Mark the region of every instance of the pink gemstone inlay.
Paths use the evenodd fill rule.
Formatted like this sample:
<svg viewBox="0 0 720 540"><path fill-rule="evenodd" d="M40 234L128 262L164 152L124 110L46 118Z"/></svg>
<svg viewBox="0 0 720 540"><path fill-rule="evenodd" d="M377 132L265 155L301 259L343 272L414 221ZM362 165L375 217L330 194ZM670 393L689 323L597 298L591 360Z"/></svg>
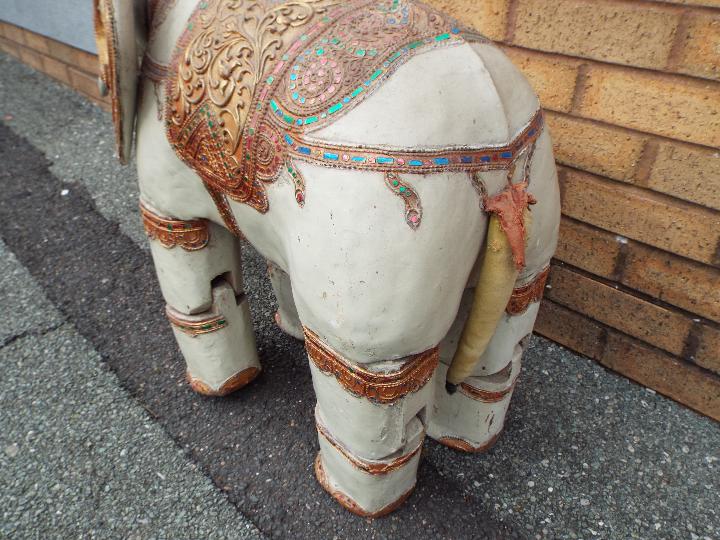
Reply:
<svg viewBox="0 0 720 540"><path fill-rule="evenodd" d="M398 158L397 161L397 163L401 165L405 164L405 160L402 158Z"/></svg>
<svg viewBox="0 0 720 540"><path fill-rule="evenodd" d="M327 64L328 60L327 57L323 57L321 58L320 59L320 64L323 65Z"/></svg>
<svg viewBox="0 0 720 540"><path fill-rule="evenodd" d="M344 161L348 161L349 160L349 156L347 155L343 155L342 158Z"/></svg>
<svg viewBox="0 0 720 540"><path fill-rule="evenodd" d="M410 218L410 219L413 223L417 223L419 219L417 215L412 215Z"/></svg>
<svg viewBox="0 0 720 540"><path fill-rule="evenodd" d="M336 87L333 85L329 87L327 91L330 94L335 93Z"/></svg>

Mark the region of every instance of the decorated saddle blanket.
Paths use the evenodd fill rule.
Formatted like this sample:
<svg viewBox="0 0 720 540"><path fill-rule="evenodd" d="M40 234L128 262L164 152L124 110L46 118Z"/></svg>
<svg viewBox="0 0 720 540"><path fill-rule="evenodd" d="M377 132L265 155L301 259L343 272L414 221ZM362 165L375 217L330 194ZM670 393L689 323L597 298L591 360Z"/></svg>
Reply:
<svg viewBox="0 0 720 540"><path fill-rule="evenodd" d="M301 207L305 202L304 181L294 162L300 160L326 166L384 172L388 187L405 200L407 225L417 229L423 216L418 197L399 175L451 171L466 172L471 176L481 170L509 169L521 153L534 143L542 128L542 117L539 112L517 138L505 147L396 150L317 143L307 135L330 124L367 98L401 65L415 55L431 49L484 40L480 35L460 27L454 20L420 3L404 0L327 0L280 2L276 1L210 0L200 2L178 44L167 80L165 118L168 138L180 158L200 175L226 221L233 221L226 198L250 205L262 213L269 209L265 185L276 180L281 173L290 175L295 184L295 197Z"/></svg>

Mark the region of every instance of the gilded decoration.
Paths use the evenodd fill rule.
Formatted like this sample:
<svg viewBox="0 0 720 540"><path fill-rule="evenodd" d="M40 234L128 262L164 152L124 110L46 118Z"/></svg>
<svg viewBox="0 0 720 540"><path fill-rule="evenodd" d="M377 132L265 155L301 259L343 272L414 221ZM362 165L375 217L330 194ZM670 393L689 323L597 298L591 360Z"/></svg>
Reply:
<svg viewBox="0 0 720 540"><path fill-rule="evenodd" d="M367 518L376 518L384 516L391 513L399 508L410 496L415 486L413 485L407 492L403 494L395 501L375 512L368 512L361 507L350 497L333 486L329 480L323 466L321 454L318 454L315 460L314 467L316 478L325 491L347 510L356 515Z"/></svg>
<svg viewBox="0 0 720 540"><path fill-rule="evenodd" d="M531 304L541 301L543 296L547 279L551 268L548 266L536 276L534 277L532 281L523 286L514 289L506 309L506 312L511 315L520 315L526 312Z"/></svg>
<svg viewBox="0 0 720 540"><path fill-rule="evenodd" d="M398 371L388 373L372 372L348 361L321 341L315 333L304 327L306 349L311 360L321 372L334 376L350 393L384 404L391 403L409 394L420 390L430 379L439 361L438 347L412 356Z"/></svg>
<svg viewBox="0 0 720 540"><path fill-rule="evenodd" d="M94 28L99 60L99 82L102 95L109 95L111 103L111 109L116 139L116 151L121 162L125 163L128 157L124 155L124 141L123 120L121 108L120 85L118 72L119 64L119 56L118 37L115 12L111 0L93 0Z"/></svg>
<svg viewBox="0 0 720 540"><path fill-rule="evenodd" d="M250 367L238 373L230 378L221 385L219 389L215 390L201 380L194 377L188 372L185 376L188 383L195 392L202 395L210 397L224 397L242 388L254 380L259 375L261 370L256 367Z"/></svg>
<svg viewBox="0 0 720 540"><path fill-rule="evenodd" d="M172 248L179 246L187 251L196 251L204 248L209 244L210 235L208 222L203 219L185 221L168 218L157 215L144 205L140 205L143 222L146 233L150 239L158 240L165 248Z"/></svg>
<svg viewBox="0 0 720 540"><path fill-rule="evenodd" d="M337 119L373 93L397 68L418 53L485 39L458 27L453 20L420 3L404 0L301 1L281 3L273 0L208 0L200 3L177 46L167 83L165 118L168 138L181 159L198 172L220 208L225 198L250 205L264 214L269 208L265 185L275 181L282 173L291 175L297 203L303 207L306 198L305 183L294 161L303 161L329 167L382 172L390 188L406 202L406 222L413 230L420 226L422 214L419 200L408 184L401 195L398 173L419 174L447 171L471 173L510 167L541 132L544 123L540 111L508 145L481 148L468 146L443 149L399 149L342 146L313 139L310 134Z"/></svg>
<svg viewBox="0 0 720 540"><path fill-rule="evenodd" d="M354 455L339 443L320 422L316 418L316 427L319 434L323 438L356 468L373 475L381 475L390 473L404 466L421 452L422 444L422 438L417 447L416 447L406 454L389 461L368 461L361 459Z"/></svg>
<svg viewBox="0 0 720 540"><path fill-rule="evenodd" d="M180 331L192 337L196 337L202 335L218 331L228 326L227 320L224 316L217 314L212 314L206 318L200 319L196 318L190 319L168 306L166 308L166 314L171 324Z"/></svg>

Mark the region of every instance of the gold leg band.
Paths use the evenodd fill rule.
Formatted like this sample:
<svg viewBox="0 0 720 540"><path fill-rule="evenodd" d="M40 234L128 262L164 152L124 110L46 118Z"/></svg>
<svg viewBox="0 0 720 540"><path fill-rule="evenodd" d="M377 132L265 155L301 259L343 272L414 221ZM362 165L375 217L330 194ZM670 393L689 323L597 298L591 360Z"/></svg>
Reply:
<svg viewBox="0 0 720 540"><path fill-rule="evenodd" d="M308 328L304 328L306 349L310 358L317 368L324 373L334 375L339 382L351 393L381 403L391 403L411 393L419 390L429 381L439 362L438 346L421 353L412 356L398 371L387 373L375 373L353 364L320 340L318 336Z"/></svg>
<svg viewBox="0 0 720 540"><path fill-rule="evenodd" d="M415 456L421 452L424 435L420 438L419 445L406 454L389 461L368 461L360 458L354 455L337 441L321 423L316 416L316 427L319 434L324 439L340 454L356 468L361 470L366 473L373 475L382 475L390 473L402 467L412 460Z"/></svg>
<svg viewBox="0 0 720 540"><path fill-rule="evenodd" d="M321 456L319 453L315 460L314 468L316 477L321 486L342 506L353 514L363 517L370 518L378 518L393 512L401 506L411 494L415 486L414 485L406 492L395 501L375 512L369 512L360 507L354 500L344 493L334 488L329 481L323 467Z"/></svg>
<svg viewBox="0 0 720 540"><path fill-rule="evenodd" d="M171 324L180 331L193 337L214 332L222 329L228 326L227 318L220 314L211 314L206 317L196 316L189 316L182 314L169 306L166 306L166 314Z"/></svg>
<svg viewBox="0 0 720 540"><path fill-rule="evenodd" d="M165 247L170 249L179 246L187 251L196 251L202 249L208 245L210 237L209 224L207 220L201 219L186 221L161 216L156 214L141 202L140 207L144 228L150 240L157 240Z"/></svg>
<svg viewBox="0 0 720 540"><path fill-rule="evenodd" d="M530 282L523 286L514 289L505 311L510 315L520 315L526 312L530 304L538 302L542 299L547 279L551 268L548 266L542 271Z"/></svg>

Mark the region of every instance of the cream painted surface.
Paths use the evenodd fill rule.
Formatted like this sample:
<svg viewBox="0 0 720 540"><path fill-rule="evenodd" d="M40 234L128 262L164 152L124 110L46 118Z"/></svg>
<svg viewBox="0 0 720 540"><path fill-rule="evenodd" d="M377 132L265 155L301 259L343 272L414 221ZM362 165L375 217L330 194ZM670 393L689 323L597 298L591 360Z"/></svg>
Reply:
<svg viewBox="0 0 720 540"><path fill-rule="evenodd" d="M425 416L428 407L432 402L434 389L431 380L420 390L397 400L391 404L380 404L349 393L334 376L322 373L311 360L310 364L317 401L317 413L337 441L347 448L355 455L364 459L382 460L394 455L407 443L406 427L417 416Z"/></svg>
<svg viewBox="0 0 720 540"><path fill-rule="evenodd" d="M348 496L362 509L369 513L376 512L395 502L414 487L416 480L416 474L421 452L419 452L404 465L386 474L370 474L360 469L320 434L319 439L321 456L326 475L332 488ZM407 455L421 446L424 438L424 426L418 419L414 419L407 427L407 441L398 454L387 459L370 461L376 464L388 463Z"/></svg>
<svg viewBox="0 0 720 540"><path fill-rule="evenodd" d="M445 437L461 439L469 443L473 448L479 448L487 444L502 431L512 394L511 390L498 402L488 403L474 399L459 391L452 395L446 393L443 382L448 367L441 363L436 380L436 400L433 406L428 427L428 435L434 439L439 440ZM512 360L511 367L506 376L472 377L467 380L467 384L479 389L494 392L509 390L513 388L520 372L522 350L518 347Z"/></svg>
<svg viewBox="0 0 720 540"><path fill-rule="evenodd" d="M358 458L384 461L403 454L422 435L421 422L433 437L456 436L480 446L501 428L510 397L495 405L444 392L444 374L469 306L459 307L484 240L487 222L479 197L465 174L402 175L422 199L423 221L415 232L404 221L404 203L387 188L382 174L329 168L296 162L306 181L306 205L301 209L295 201L293 185L285 172L267 190L271 210L263 215L247 205L231 203L237 222L250 243L278 269L270 273L287 329L297 335L302 322L348 360L376 371L399 365L402 358L442 343L441 367L423 389L385 406L351 394L332 376L322 373L310 362L319 417L335 439ZM443 48L420 54L398 69L369 99L312 136L329 141L400 147L488 146L508 143L527 125L539 104L524 78L498 48L484 43ZM138 165L142 197L161 213L178 219L207 218L221 225L220 216L197 175L177 158L166 140L163 123L158 120L154 85L144 81L138 120ZM225 268L238 269L236 245L224 240L209 252L214 260L152 246L164 295L172 305L190 312L209 307L211 279ZM192 374L216 388L244 366L257 364L247 305L246 300L232 312L239 319L225 330L195 338L175 332ZM531 169L531 192L540 201L532 208L533 224L527 248L527 267L519 278L524 283L547 265L556 246L559 223L559 190L548 132L539 138ZM321 437L322 458L330 483L370 512L392 502L413 485L419 456L391 475L369 475L350 466L349 461ZM535 303L523 316L503 318L474 375L496 374L489 377L474 377L468 382L480 388L502 385L503 370L512 359L512 379L520 369L521 339L531 331L539 305ZM197 0L181 0L150 46L154 58L166 64ZM505 171L482 173L482 178L491 196L504 188Z"/></svg>
<svg viewBox="0 0 720 540"><path fill-rule="evenodd" d="M227 278L238 293L243 292L240 246L236 238L223 228L211 223L209 243L207 247L196 251L188 251L179 246L168 249L157 240L150 240L150 246L161 290L166 303L181 313L192 314L203 312L211 308L212 302L211 282L217 277L228 274Z"/></svg>
<svg viewBox="0 0 720 540"><path fill-rule="evenodd" d="M278 304L278 310L276 314L276 321L281 329L293 337L300 340L304 339L304 335L303 331L294 301L292 290L292 285L288 274L272 263L268 263L268 273Z"/></svg>
<svg viewBox="0 0 720 540"><path fill-rule="evenodd" d="M194 378L200 380L213 390L219 390L224 383L233 376L251 367L260 368L247 298L236 299L235 291L228 283L224 282L213 288L213 309L209 312L195 316L184 317L188 320L203 320L215 314L221 315L227 319L227 327L210 333L193 336L186 334L173 325L173 331L186 361L188 373Z"/></svg>

